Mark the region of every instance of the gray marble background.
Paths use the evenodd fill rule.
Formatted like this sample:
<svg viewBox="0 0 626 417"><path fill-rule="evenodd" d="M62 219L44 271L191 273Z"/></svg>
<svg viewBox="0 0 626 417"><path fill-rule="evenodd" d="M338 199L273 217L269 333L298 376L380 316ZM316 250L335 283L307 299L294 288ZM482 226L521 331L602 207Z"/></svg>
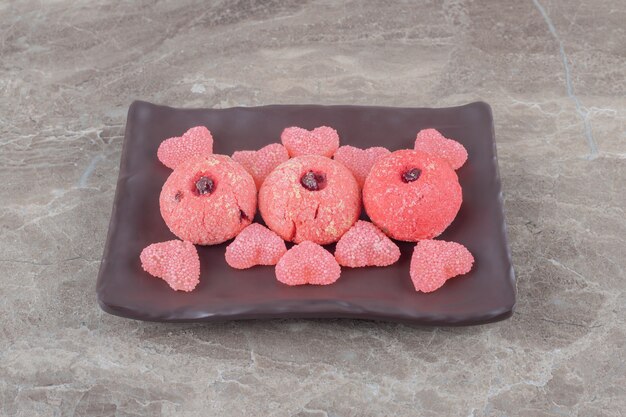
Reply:
<svg viewBox="0 0 626 417"><path fill-rule="evenodd" d="M0 2L0 414L12 416L177 416L622 416L626 411L625 237L626 177L626 5L623 0L391 1L167 1L115 2L59 0ZM130 321L105 314L97 307L94 289L114 194L127 107L135 98L175 106L220 107L282 103L357 104L440 107L484 99L493 106L510 241L518 282L518 304L513 318L500 323L470 328L424 328L397 324L332 320L240 322L215 325L157 324Z"/></svg>

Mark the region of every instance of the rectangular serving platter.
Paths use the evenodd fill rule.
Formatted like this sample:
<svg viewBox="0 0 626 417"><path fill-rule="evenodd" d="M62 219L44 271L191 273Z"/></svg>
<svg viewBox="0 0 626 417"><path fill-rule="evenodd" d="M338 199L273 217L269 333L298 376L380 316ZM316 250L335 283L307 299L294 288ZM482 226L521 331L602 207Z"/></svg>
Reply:
<svg viewBox="0 0 626 417"><path fill-rule="evenodd" d="M140 320L172 322L217 321L241 319L298 318L352 318L408 322L426 325L468 325L498 321L510 316L515 303L515 281L506 235L491 108L485 103L477 102L457 107L436 109L357 106L283 105L219 109L178 109L136 101L129 108L119 175L110 224L97 282L97 298L102 309L114 315ZM414 244L398 242L402 254L398 263L387 267L343 268L341 278L333 285L289 287L276 281L273 266L260 266L245 270L234 270L224 260L225 244L198 248L201 265L201 277L199 286L191 293L173 292L164 281L150 276L141 269L139 253L147 245L176 238L168 229L161 217L158 202L161 188L171 171L159 162L156 155L159 144L166 138L179 135L197 124L207 126L215 138L214 153L230 155L236 150L255 149L280 141L280 134L285 127L298 126L310 129L323 125L331 126L339 132L341 144L359 147L384 146L392 150L412 148L417 131L426 128L435 128L465 145L469 155L467 163L457 171L463 191L463 203L456 219L438 239L458 242L466 246L475 257L475 265L469 274L449 280L441 289L429 294L417 293L413 288L409 275L409 265Z"/></svg>

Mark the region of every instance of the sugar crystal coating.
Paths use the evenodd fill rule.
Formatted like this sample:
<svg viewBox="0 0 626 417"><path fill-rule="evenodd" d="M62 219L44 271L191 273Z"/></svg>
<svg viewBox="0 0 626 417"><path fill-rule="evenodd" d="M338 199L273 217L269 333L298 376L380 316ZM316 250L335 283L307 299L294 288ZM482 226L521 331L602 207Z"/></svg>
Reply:
<svg viewBox="0 0 626 417"><path fill-rule="evenodd" d="M226 247L225 259L230 266L237 269L246 269L258 265L275 265L287 250L284 241L277 234L260 224L256 223L252 223L240 232L231 244Z"/></svg>
<svg viewBox="0 0 626 417"><path fill-rule="evenodd" d="M461 205L462 199L462 191L456 173L444 160L420 151L408 150L399 150L380 160L372 168L363 186L363 201L365 209L371 220L388 236L402 241L414 241L436 237L444 231L454 219ZM405 175L415 169L419 170L419 175L410 174L417 179L406 182Z"/></svg>
<svg viewBox="0 0 626 417"><path fill-rule="evenodd" d="M277 280L291 286L308 284L323 285L333 284L339 277L341 273L341 269L333 255L321 246L315 243L306 241L294 246L288 251L283 256L278 262L275 269Z"/></svg>
<svg viewBox="0 0 626 417"><path fill-rule="evenodd" d="M220 243L232 238L251 223L256 211L256 187L253 179L243 167L225 155L212 154L193 158L179 165L170 175L163 186L159 200L161 214L170 230L181 239L200 245L211 245Z"/></svg>
<svg viewBox="0 0 626 417"><path fill-rule="evenodd" d="M454 170L458 169L466 162L468 155L466 150L462 144L454 140L445 137L438 131L432 128L421 130L417 135L414 147L415 150L422 151L439 157L447 161Z"/></svg>
<svg viewBox="0 0 626 417"><path fill-rule="evenodd" d="M341 164L331 159L316 155L307 155L293 158L282 164L268 175L259 192L259 210L267 226L285 240L297 243L307 240L320 244L336 242L356 221L360 213L360 194L356 181L348 169ZM302 178L310 172L325 178L321 185L316 179L317 189L311 189L302 183Z"/></svg>
<svg viewBox="0 0 626 417"><path fill-rule="evenodd" d="M321 155L331 158L339 146L339 136L336 130L330 127L324 126L315 128L311 131L298 127L289 127L283 130L281 137L281 141L291 157L306 155Z"/></svg>
<svg viewBox="0 0 626 417"><path fill-rule="evenodd" d="M470 252L460 243L435 240L424 240L417 243L412 256L410 268L410 275L416 290L416 291L429 292L435 291L442 286L447 280L456 276L465 274L469 272L473 266L474 258Z"/></svg>
<svg viewBox="0 0 626 417"><path fill-rule="evenodd" d="M289 155L286 148L282 144L275 143L266 146L256 151L237 151L232 154L232 159L241 164L252 176L258 189L260 188L263 182L269 173L279 165L289 159Z"/></svg>
<svg viewBox="0 0 626 417"><path fill-rule="evenodd" d="M358 220L352 228L345 233L337 243L335 253L335 257L340 265L350 267L381 266L387 266L397 262L401 254L398 246L373 224L369 222Z"/></svg>
<svg viewBox="0 0 626 417"><path fill-rule="evenodd" d="M337 161L341 163L351 171L361 188L362 188L366 178L372 167L377 161L390 154L389 150L383 147L371 147L366 149L362 149L347 145L338 148L333 157Z"/></svg>
<svg viewBox="0 0 626 417"><path fill-rule="evenodd" d="M204 126L197 126L188 130L180 137L174 137L167 139L160 144L157 153L158 159L169 168L174 169L180 164L193 157L209 155L213 153L213 138L210 131Z"/></svg>
<svg viewBox="0 0 626 417"><path fill-rule="evenodd" d="M167 282L170 287L175 290L188 292L193 290L199 282L200 272L200 263L197 251L193 243L177 240L168 241L152 244L142 250L140 257L142 267L146 272Z"/></svg>

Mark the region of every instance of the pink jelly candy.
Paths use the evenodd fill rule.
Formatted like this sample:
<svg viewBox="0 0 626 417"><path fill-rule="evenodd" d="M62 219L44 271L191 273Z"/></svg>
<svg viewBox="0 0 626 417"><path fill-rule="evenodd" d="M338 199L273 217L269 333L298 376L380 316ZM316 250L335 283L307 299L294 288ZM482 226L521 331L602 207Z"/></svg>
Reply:
<svg viewBox="0 0 626 417"><path fill-rule="evenodd" d="M286 252L276 265L276 276L278 281L291 286L308 284L323 285L333 284L339 277L342 270L333 255L321 246L310 241L305 241L296 245Z"/></svg>
<svg viewBox="0 0 626 417"><path fill-rule="evenodd" d="M193 290L199 282L200 272L200 263L197 251L195 247L192 243L178 240L173 240L164 242L152 244L143 249L140 255L141 264L143 269L150 274L167 282L172 289L189 292Z"/></svg>
<svg viewBox="0 0 626 417"><path fill-rule="evenodd" d="M352 146L346 145L338 148L333 157L337 161L341 163L351 171L361 188L362 188L366 178L372 166L380 159L390 154L389 150L383 147L373 147L365 149L356 148Z"/></svg>
<svg viewBox="0 0 626 417"><path fill-rule="evenodd" d="M330 127L322 126L316 128L311 131L298 127L289 127L284 130L281 135L281 141L286 148L291 157L303 155L321 155L331 158L339 146L339 137L337 131Z"/></svg>
<svg viewBox="0 0 626 417"><path fill-rule="evenodd" d="M171 169L175 169L178 165L192 157L209 155L213 153L213 138L210 131L205 126L198 126L189 129L181 137L174 137L167 139L160 144L157 153L158 159L166 166Z"/></svg>
<svg viewBox="0 0 626 417"><path fill-rule="evenodd" d="M421 291L426 293L434 291L443 286L447 280L456 276L466 274L471 270L474 260L472 254L462 245L458 243L436 240L424 240L417 243L412 256L410 267L410 275L416 290Z"/></svg>
<svg viewBox="0 0 626 417"><path fill-rule="evenodd" d="M387 266L397 262L401 254L398 246L373 224L369 222L360 220L349 230L343 235L336 245L335 258L341 266L353 267L376 266Z"/></svg>
<svg viewBox="0 0 626 417"><path fill-rule="evenodd" d="M283 145L275 143L266 146L256 151L237 151L232 154L232 159L242 165L252 176L258 189L260 188L267 175L271 172L279 165L289 159L289 155L286 149Z"/></svg>
<svg viewBox="0 0 626 417"><path fill-rule="evenodd" d="M258 265L275 265L287 250L284 241L277 234L258 223L253 223L248 226L239 233L232 243L227 246L225 256L226 262L232 267L238 269L246 269Z"/></svg>
<svg viewBox="0 0 626 417"><path fill-rule="evenodd" d="M447 161L454 170L458 169L464 164L468 157L468 153L462 144L454 140L446 138L437 130L432 128L422 130L418 133L415 142L414 149L428 153L436 156Z"/></svg>

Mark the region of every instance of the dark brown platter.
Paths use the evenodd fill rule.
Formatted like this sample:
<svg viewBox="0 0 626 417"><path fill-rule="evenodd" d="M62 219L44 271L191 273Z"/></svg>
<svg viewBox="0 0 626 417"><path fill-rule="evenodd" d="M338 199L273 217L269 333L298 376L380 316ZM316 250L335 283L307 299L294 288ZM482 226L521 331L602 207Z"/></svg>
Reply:
<svg viewBox="0 0 626 417"><path fill-rule="evenodd" d="M108 313L139 320L179 322L282 318L350 318L401 321L427 325L468 325L497 321L510 317L515 301L514 276L506 236L491 109L486 103L478 102L458 107L438 109L349 106L285 105L244 108L214 109L178 109L137 101L129 108L119 176L110 225L97 283L97 295L100 306ZM224 261L225 244L198 248L201 264L201 282L192 293L173 292L164 281L149 276L140 266L139 254L146 245L175 238L160 216L158 198L162 186L171 171L157 161L156 150L163 139L179 135L195 125L207 125L215 139L214 152L229 155L237 150L256 149L279 140L281 131L287 126L298 126L310 129L323 125L333 126L340 133L341 144L361 147L384 146L392 150L412 147L416 134L420 129L432 127L461 142L468 149L469 160L458 172L464 199L457 218L438 239L460 242L471 251L476 261L471 273L450 280L438 291L428 294L414 292L409 275L409 265L413 244L399 243L403 255L395 265L382 268L342 268L342 277L334 285L289 287L276 281L273 267L257 267L243 271L230 268Z"/></svg>

